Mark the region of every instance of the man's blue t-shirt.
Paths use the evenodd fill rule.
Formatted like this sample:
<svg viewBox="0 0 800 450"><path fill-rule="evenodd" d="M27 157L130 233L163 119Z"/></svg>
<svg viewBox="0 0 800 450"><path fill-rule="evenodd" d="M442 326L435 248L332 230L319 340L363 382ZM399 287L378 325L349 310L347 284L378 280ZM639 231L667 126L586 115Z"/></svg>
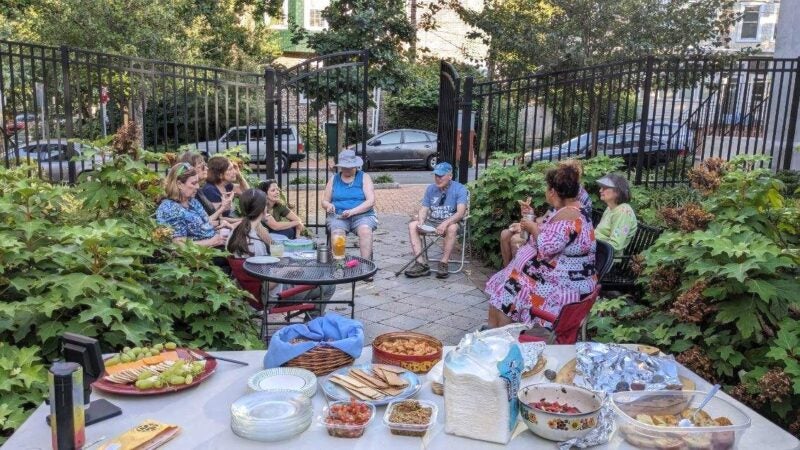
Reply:
<svg viewBox="0 0 800 450"><path fill-rule="evenodd" d="M426 221L432 223L440 223L452 216L456 211L459 204L468 205L469 193L467 189L464 185L452 180L444 191L434 184L428 186L422 201L422 206L429 208L430 212Z"/></svg>

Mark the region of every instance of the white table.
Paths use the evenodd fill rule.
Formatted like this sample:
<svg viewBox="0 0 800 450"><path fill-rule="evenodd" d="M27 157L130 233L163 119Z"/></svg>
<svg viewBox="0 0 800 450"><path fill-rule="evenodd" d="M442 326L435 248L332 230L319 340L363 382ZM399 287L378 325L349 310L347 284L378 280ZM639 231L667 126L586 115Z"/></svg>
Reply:
<svg viewBox="0 0 800 450"><path fill-rule="evenodd" d="M436 427L424 438L392 435L381 421L386 407L378 407L375 418L361 438L349 439L330 437L324 427L317 425L316 420L325 403L321 388L313 399L315 414L314 422L308 430L290 440L273 443L249 441L234 435L230 428L230 404L248 391L246 383L250 376L262 369L264 351L217 352L221 356L247 361L251 364L247 367L220 361L215 374L197 387L172 394L152 397L130 397L106 395L95 392L92 398L106 398L123 409L122 415L86 428L86 442L92 442L103 436L112 438L134 427L146 418L181 426L182 432L162 448L169 449L260 449L267 448L300 450L359 449L392 449L421 448L469 450L474 449L507 449L557 448L556 444L539 438L525 428L506 446L444 434L443 398L432 393L429 382L422 376L422 387L416 398L435 401L440 409ZM721 397L734 403L748 413L752 420L752 427L744 434L739 449L800 450L800 442L788 433L724 393L719 393ZM50 409L44 405L39 407L6 443L2 448L6 450L50 449L50 431L44 420ZM545 352L548 368L555 368L574 357L574 346L548 346ZM698 390L707 390L711 385L681 366L681 374L696 382ZM596 449L627 449L631 447L616 436L610 443ZM357 362L364 363L371 361L371 348L367 347ZM541 375L523 379L523 384L542 381Z"/></svg>

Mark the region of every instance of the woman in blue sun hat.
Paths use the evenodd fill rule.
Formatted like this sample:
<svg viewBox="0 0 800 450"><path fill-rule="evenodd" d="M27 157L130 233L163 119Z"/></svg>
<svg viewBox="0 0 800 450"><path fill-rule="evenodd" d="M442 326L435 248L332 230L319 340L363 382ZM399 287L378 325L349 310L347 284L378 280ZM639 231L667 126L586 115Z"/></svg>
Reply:
<svg viewBox="0 0 800 450"><path fill-rule="evenodd" d="M378 223L374 208L375 198L373 181L369 175L360 170L363 165L363 160L352 150L345 150L340 153L336 166L340 170L328 182L325 189L322 205L328 214L327 225L329 231L340 230L357 234L359 238L359 248L361 257L372 260L373 232L377 227Z"/></svg>

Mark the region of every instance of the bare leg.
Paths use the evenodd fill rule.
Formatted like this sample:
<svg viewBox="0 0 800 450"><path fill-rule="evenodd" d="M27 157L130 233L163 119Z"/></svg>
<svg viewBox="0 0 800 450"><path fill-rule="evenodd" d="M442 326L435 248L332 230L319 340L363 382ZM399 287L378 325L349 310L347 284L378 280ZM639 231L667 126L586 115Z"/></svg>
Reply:
<svg viewBox="0 0 800 450"><path fill-rule="evenodd" d="M419 232L418 228L419 222L416 220L409 222L409 236L412 248L413 255L418 255L422 250L422 243ZM422 264L426 264L424 255L420 255L416 261Z"/></svg>
<svg viewBox="0 0 800 450"><path fill-rule="evenodd" d="M444 249L441 261L445 263L449 262L449 258L455 245L457 238L459 226L458 224L450 224L447 229L445 235Z"/></svg>
<svg viewBox="0 0 800 450"><path fill-rule="evenodd" d="M500 244L503 266L507 266L510 262L512 258L512 254L511 239L513 234L508 228L502 230L500 234Z"/></svg>
<svg viewBox="0 0 800 450"><path fill-rule="evenodd" d="M513 234L510 239L510 255L512 260L515 257L520 247L524 245L527 242L518 234Z"/></svg>
<svg viewBox="0 0 800 450"><path fill-rule="evenodd" d="M363 258L372 260L373 233L371 228L367 225L362 225L357 228L357 232L359 239L359 248L362 259Z"/></svg>

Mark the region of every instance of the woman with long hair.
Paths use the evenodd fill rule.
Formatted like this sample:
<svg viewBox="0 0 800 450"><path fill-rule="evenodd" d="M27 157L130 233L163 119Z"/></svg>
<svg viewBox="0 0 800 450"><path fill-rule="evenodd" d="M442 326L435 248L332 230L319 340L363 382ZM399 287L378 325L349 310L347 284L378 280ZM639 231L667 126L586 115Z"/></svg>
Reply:
<svg viewBox="0 0 800 450"><path fill-rule="evenodd" d="M226 246L228 251L238 258L244 258L254 256L264 256L269 254L269 247L271 240L268 232L261 223L267 204L267 196L263 191L256 189L247 189L240 195L240 209L243 217L241 222L234 229L229 238Z"/></svg>
<svg viewBox="0 0 800 450"><path fill-rule="evenodd" d="M287 206L283 204L280 193L280 189L275 179L269 179L259 184L259 189L266 193L267 198L266 221L266 225L269 231L284 235L290 239L294 239L302 233L305 228L302 222L295 212Z"/></svg>
<svg viewBox="0 0 800 450"><path fill-rule="evenodd" d="M230 218L225 218L223 213L231 209L232 196L227 196L223 197L221 204L217 207L203 194L202 189L206 182L208 174L208 166L204 158L201 154L190 151L186 151L180 157L178 161L191 164L197 173L201 188L198 191L195 197L201 204L208 215L211 223L221 227L223 221L228 222L230 229L238 223L240 219Z"/></svg>
<svg viewBox="0 0 800 450"><path fill-rule="evenodd" d="M208 160L208 175L206 184L202 187L202 192L215 208L219 208L223 206L223 202L230 202L234 195L240 195L244 190L249 189L249 185L236 164L222 156L214 156ZM230 217L233 212L229 206L223 210L224 217Z"/></svg>
<svg viewBox="0 0 800 450"><path fill-rule="evenodd" d="M173 241L178 242L190 240L199 245L211 247L216 247L224 244L224 239L217 231L200 203L195 197L199 187L199 181L197 171L188 163L178 163L170 169L164 182L165 197L160 203L156 212L156 219L159 224L168 226L173 229Z"/></svg>

